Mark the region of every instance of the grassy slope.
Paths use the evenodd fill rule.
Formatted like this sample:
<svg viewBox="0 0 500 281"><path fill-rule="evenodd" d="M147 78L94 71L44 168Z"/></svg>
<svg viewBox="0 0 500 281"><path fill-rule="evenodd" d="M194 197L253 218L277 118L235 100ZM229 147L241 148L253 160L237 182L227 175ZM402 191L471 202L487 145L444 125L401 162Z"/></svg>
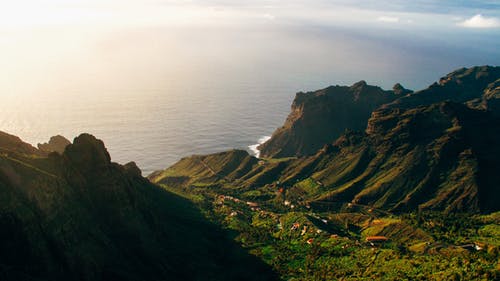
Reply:
<svg viewBox="0 0 500 281"><path fill-rule="evenodd" d="M229 198L223 199L219 198L202 207L214 221L237 233L236 240L279 272L283 280L486 280L493 280L500 277L498 262L500 251L498 245L500 239L497 229L500 222L498 215L480 216L457 215L447 216L437 213L408 214L401 216L375 212L370 212L366 209L353 207L351 211L318 213L302 208L287 211L265 205L253 210L243 201L236 202ZM364 242L366 236L381 235L389 238L388 242L376 247L372 247ZM481 252L471 252L458 246L478 241L484 248ZM312 182L299 184L305 189L319 187ZM292 226L299 223L297 229Z"/></svg>

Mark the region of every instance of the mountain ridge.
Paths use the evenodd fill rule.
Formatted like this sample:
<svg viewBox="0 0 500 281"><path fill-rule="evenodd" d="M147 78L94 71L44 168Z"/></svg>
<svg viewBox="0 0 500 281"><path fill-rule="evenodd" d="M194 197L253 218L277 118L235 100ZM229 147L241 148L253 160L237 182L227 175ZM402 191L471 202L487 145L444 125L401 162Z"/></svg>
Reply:
<svg viewBox="0 0 500 281"><path fill-rule="evenodd" d="M361 204L392 212L410 212L420 210L436 210L450 213L455 212L486 213L500 210L496 203L500 198L496 183L500 180L494 171L500 168L500 152L494 144L500 142L500 121L496 112L487 108L484 101L494 104L499 89L496 82L500 77L500 67L485 67L458 70L441 79L441 85L433 84L427 89L413 93L406 92L401 85L395 85L395 89L406 93L392 102L376 108L370 113L361 131L348 128L337 139L323 143L313 154L296 157L254 159L247 155L245 161L252 164L238 177L234 177L236 168L221 167L219 163L232 162L230 152L195 157L208 162L186 158L150 178L153 182L166 183L174 176L182 177L183 181L176 184L180 187L201 184L226 191L230 188L236 193L250 193L255 190L270 202L276 197L274 187L282 185L287 191L287 198L294 198L298 203L320 208L316 202L330 202L343 206L349 204ZM298 94L285 127L293 129L295 120L305 119L314 120L319 118L321 126L328 115L322 110L318 115L306 116L313 106L309 106L308 110L296 112L301 104L315 103L323 107L326 90L304 94ZM371 92L360 90L369 86L363 80L350 87L341 88L346 94ZM458 90L455 99L450 100L450 88ZM481 99L471 106L471 99ZM207 174L207 165L213 172ZM380 93L380 88L371 88Z"/></svg>
<svg viewBox="0 0 500 281"><path fill-rule="evenodd" d="M271 139L258 147L262 157L286 157L311 154L321 147L324 143L332 141L341 135L348 128L359 130L363 129L370 114L376 108L399 97L394 91L384 91L379 87L369 85L363 80L349 86L332 86L313 92L297 93L291 107L291 111L283 126L275 131ZM406 92L402 86L397 93Z"/></svg>
<svg viewBox="0 0 500 281"><path fill-rule="evenodd" d="M468 103L470 107L499 112L495 109L500 108L497 104L500 79L500 67L488 66L478 66L469 68L462 68L454 71L439 79L439 81L422 90L414 92L406 89L399 83L395 85L391 91L385 91L378 87L368 85L362 80L349 87L345 86L333 86L317 91L297 94L292 104L291 111L283 126L277 129L269 140L258 147L262 157L287 157L312 155L325 144L334 142L346 129L353 130L364 130L371 113L379 108L396 108L405 109L428 105L444 101L451 101L461 103Z"/></svg>

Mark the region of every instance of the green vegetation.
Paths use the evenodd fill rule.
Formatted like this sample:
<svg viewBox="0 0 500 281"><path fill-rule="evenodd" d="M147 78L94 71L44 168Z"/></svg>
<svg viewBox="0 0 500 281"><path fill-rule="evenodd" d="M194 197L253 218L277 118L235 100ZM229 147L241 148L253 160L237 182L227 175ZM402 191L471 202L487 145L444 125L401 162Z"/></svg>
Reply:
<svg viewBox="0 0 500 281"><path fill-rule="evenodd" d="M335 87L308 94L298 94L287 123L276 132L272 140L262 147L265 156L307 155L301 157L256 159L244 151L236 150L203 156L186 157L166 170L150 176L150 180L193 200L212 221L233 232L235 240L276 270L284 280L500 280L500 221L498 184L500 180L500 150L496 144L500 142L500 120L484 109L471 108L464 104L472 98L478 98L494 88L489 83L500 77L500 68L479 67L469 70L463 69L451 74L438 85L434 85L416 95L403 96L366 116L360 116L365 133L347 130L337 139L323 140L321 133L328 131L329 138L340 133L332 116L345 114L334 109L336 104L325 106L325 97L351 102L349 94L356 93L363 95L368 91L382 100L392 100L391 94L361 83L351 87ZM324 122L335 123L333 128Z"/></svg>
<svg viewBox="0 0 500 281"><path fill-rule="evenodd" d="M499 212L487 216L462 214L446 215L436 212L424 212L394 215L353 207L353 212L316 212L299 205L292 210L290 205L283 209L283 199L266 201L257 201L260 207L251 207L241 198L253 195L258 197L256 192L242 192L240 197L236 195L220 196L226 189L213 187L204 190L197 190L197 196L207 196L203 205L199 205L210 219L235 233L235 239L245 248L271 266L279 273L282 280L494 280L500 277L498 265L500 258L499 241L500 243ZM297 183L295 188L315 193L319 185L311 178ZM386 236L388 241L374 246L364 241L370 236ZM210 203L210 198L217 198ZM218 198L213 196L219 192Z"/></svg>

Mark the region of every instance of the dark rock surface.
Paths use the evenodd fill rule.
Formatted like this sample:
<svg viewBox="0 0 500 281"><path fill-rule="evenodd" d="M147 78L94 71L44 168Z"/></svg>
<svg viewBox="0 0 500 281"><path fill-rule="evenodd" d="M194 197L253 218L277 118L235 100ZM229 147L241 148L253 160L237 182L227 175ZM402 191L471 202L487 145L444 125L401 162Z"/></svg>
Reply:
<svg viewBox="0 0 500 281"><path fill-rule="evenodd" d="M48 143L38 144L37 146L39 150L49 153L52 152L56 152L60 154L62 154L67 146L72 143L69 140L64 137L60 135L56 135L56 136L51 137Z"/></svg>
<svg viewBox="0 0 500 281"><path fill-rule="evenodd" d="M207 221L193 204L160 188L141 176L138 167L132 163L122 166L112 162L103 143L91 135L83 134L74 139L74 143L67 146L64 154L52 153L48 156L38 155L36 150L12 136L1 133L0 148L4 151L0 156L0 267L0 280L272 280L276 277L268 268L233 242L225 232Z"/></svg>

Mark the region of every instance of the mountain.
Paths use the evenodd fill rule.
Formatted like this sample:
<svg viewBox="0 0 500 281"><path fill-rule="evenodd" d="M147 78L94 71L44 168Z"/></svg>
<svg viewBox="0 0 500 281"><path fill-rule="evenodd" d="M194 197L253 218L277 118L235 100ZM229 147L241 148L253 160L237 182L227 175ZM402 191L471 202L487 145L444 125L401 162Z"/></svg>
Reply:
<svg viewBox="0 0 500 281"><path fill-rule="evenodd" d="M475 67L458 69L439 79L439 82L435 83L423 90L419 91L412 95L408 95L400 98L382 107L387 108L414 108L420 106L428 105L439 102L448 101L464 103L480 99L490 100L492 96L485 93L489 87L493 87L492 83L498 82L500 78L500 67L486 66L479 66Z"/></svg>
<svg viewBox="0 0 500 281"><path fill-rule="evenodd" d="M468 103L471 107L480 108L497 112L500 107L498 101L500 80L500 67L486 66L479 66L470 68L462 68L452 72L442 78L436 83L423 90L414 93L398 83L394 86L392 91L384 91L378 87L366 85L364 81L358 82L350 87L342 86L329 87L315 92L298 93L292 105L292 109L283 126L275 131L270 139L259 147L262 157L272 157L279 158L284 157L312 155L325 144L333 142L347 129L358 131L364 130L372 112L379 108L396 108L407 109L447 101L462 103Z"/></svg>
<svg viewBox="0 0 500 281"><path fill-rule="evenodd" d="M499 210L500 191L498 187L500 163L500 150L496 144L500 142L500 120L495 109L500 73L497 67L476 67L453 72L440 84L431 85L428 89L404 96L371 112L362 131L348 130L334 141L324 143L313 155L298 157L257 159L242 151L232 151L203 156L199 155L185 158L166 170L154 174L149 178L154 182L193 190L208 188L214 192L233 195L267 204L281 204L282 198L320 210L325 206L339 208L354 204L398 213L419 210L435 210L450 213L454 212L487 213ZM325 134L336 125L325 124L325 95L305 94L294 101L294 108L302 115L296 119L293 111L286 123L287 132L293 131L298 134L303 120L315 120L324 125ZM316 105L302 105L309 110L299 110L296 104L301 104L303 98ZM305 140L307 135L295 135L297 139ZM279 139L281 135L278 130L274 139ZM310 112L311 108L318 108L317 112ZM457 97L451 98L454 93Z"/></svg>
<svg viewBox="0 0 500 281"><path fill-rule="evenodd" d="M403 111L396 110L382 110L374 112L368 123L366 134L348 134L339 139L331 148L312 157L309 161L322 161L329 160L324 166L316 165L312 178L323 183L329 190L313 200L350 202L398 212L420 209L441 210L448 212L488 212L500 210L496 203L500 198L500 193L496 184L500 178L496 172L500 166L500 150L492 144L500 142L500 120L492 117L490 113L473 110L461 104L445 102Z"/></svg>
<svg viewBox="0 0 500 281"><path fill-rule="evenodd" d="M192 203L153 184L141 176L138 168L133 162L123 166L112 162L103 142L88 134L79 135L61 154L54 152L47 154L11 135L0 132L0 280L276 280L274 273L256 258L248 254L233 241L231 235L208 221Z"/></svg>
<svg viewBox="0 0 500 281"><path fill-rule="evenodd" d="M364 129L372 111L384 104L391 102L400 96L412 92L397 84L392 91L385 91L378 87L369 85L364 81L360 81L349 87L345 86L333 86L313 92L297 93L291 108L291 112L287 118L284 125L273 133L271 139L258 147L262 157L285 157L307 155L313 154L326 143L332 142L337 138L347 129L360 130Z"/></svg>

